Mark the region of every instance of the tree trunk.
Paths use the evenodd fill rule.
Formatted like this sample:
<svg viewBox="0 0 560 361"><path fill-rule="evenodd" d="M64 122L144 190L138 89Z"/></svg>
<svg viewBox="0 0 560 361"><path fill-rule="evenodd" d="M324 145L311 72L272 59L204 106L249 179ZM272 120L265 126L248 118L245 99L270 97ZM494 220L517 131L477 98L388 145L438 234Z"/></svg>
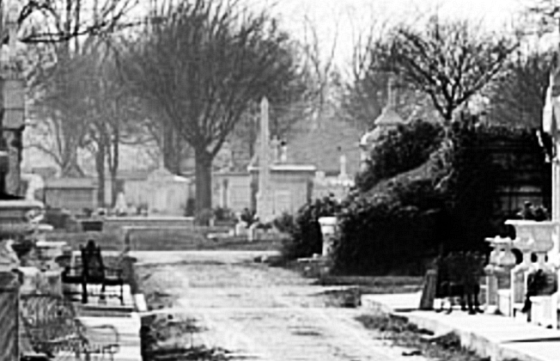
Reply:
<svg viewBox="0 0 560 361"><path fill-rule="evenodd" d="M110 173L111 179L111 197L112 205L115 207L119 189L117 182L117 175L120 163L119 164L120 152L120 143L119 145L120 137L120 125L121 124L117 123L114 128L114 132L112 140L112 160L109 164Z"/></svg>
<svg viewBox="0 0 560 361"><path fill-rule="evenodd" d="M99 148L95 156L95 164L97 172L98 180L98 190L97 195L98 203L98 207L105 207L105 157L106 159L105 152L105 147L99 143Z"/></svg>
<svg viewBox="0 0 560 361"><path fill-rule="evenodd" d="M170 126L164 124L163 151L163 159L165 167L171 172L175 174L180 174L181 167L181 163L182 143L176 131Z"/></svg>
<svg viewBox="0 0 560 361"><path fill-rule="evenodd" d="M196 198L195 207L197 214L206 209L212 209L212 185L211 187L212 177L211 171L212 169L212 155L204 148L202 149L195 149L195 160L196 164L195 173Z"/></svg>
<svg viewBox="0 0 560 361"><path fill-rule="evenodd" d="M83 177L84 173L79 164L78 160L77 149L71 150L66 148L65 153L62 157L62 164L60 164L61 172L62 177Z"/></svg>

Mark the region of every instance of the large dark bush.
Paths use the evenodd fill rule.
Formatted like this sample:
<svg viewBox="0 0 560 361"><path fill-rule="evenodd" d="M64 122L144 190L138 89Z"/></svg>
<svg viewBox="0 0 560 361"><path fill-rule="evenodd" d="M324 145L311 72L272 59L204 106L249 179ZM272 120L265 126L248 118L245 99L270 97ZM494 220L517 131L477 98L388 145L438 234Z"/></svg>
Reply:
<svg viewBox="0 0 560 361"><path fill-rule="evenodd" d="M338 215L340 230L334 248L334 263L337 270L346 273L371 274L385 274L393 272L413 274L419 274L424 271L423 262L437 252L438 235L436 225L440 216L441 208L441 198L434 190L429 179L402 176L389 184L377 187L384 188L383 192L357 195L347 200Z"/></svg>
<svg viewBox="0 0 560 361"><path fill-rule="evenodd" d="M294 217L293 215L287 212L283 212L281 215L273 220L272 225L280 232L289 234L293 232L295 226L295 222Z"/></svg>
<svg viewBox="0 0 560 361"><path fill-rule="evenodd" d="M340 209L340 205L337 200L331 197L325 197L306 204L300 208L295 216L294 226L291 229L289 238L285 240L282 249L282 255L288 259L292 259L305 257L309 257L316 253L320 254L322 250L322 236L318 219L321 217L336 215Z"/></svg>
<svg viewBox="0 0 560 361"><path fill-rule="evenodd" d="M477 122L476 118L467 116L447 128L438 148L421 166L381 181L373 176L377 174L370 168L371 179L376 179L372 188L361 183L343 203L343 208L339 214L340 230L335 247L335 266L339 271L355 273L422 272L422 260L438 253L462 250L485 251L487 246L483 239L502 233L504 214L501 202L503 189L514 188L527 181L528 176L535 173L530 169L542 167L536 137L530 131L483 125Z"/></svg>
<svg viewBox="0 0 560 361"><path fill-rule="evenodd" d="M439 123L420 120L416 120L404 125L399 125L397 128L382 134L380 138L373 147L370 153L366 170L358 174L356 180L356 187L362 192L366 192L378 183L404 172L412 170L426 162L429 158L431 153L436 150L441 142L443 132L443 128Z"/></svg>
<svg viewBox="0 0 560 361"><path fill-rule="evenodd" d="M476 118L467 116L452 125L448 139L438 151L434 153L430 162L438 180L437 186L445 196L445 212L447 219L439 226L446 239L445 248L450 251L461 250L483 250L487 247L484 239L504 232L503 221L516 210L502 208L501 191L518 187L530 181L538 187L538 179L528 179L535 176L535 169L545 169L544 157L540 152L535 134L529 130L477 123Z"/></svg>

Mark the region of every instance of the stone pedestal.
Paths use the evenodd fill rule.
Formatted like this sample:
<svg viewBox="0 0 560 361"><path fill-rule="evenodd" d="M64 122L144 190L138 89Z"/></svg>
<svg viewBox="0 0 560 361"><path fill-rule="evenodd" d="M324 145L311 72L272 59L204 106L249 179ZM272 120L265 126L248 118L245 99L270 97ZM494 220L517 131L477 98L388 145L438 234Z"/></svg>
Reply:
<svg viewBox="0 0 560 361"><path fill-rule="evenodd" d="M325 257L330 258L332 254L334 241L337 230L337 217L322 217L318 219L320 226L323 240L322 251L322 256Z"/></svg>
<svg viewBox="0 0 560 361"><path fill-rule="evenodd" d="M515 257L512 252L513 243L510 238L495 237L493 238L487 238L486 241L490 243L492 250L489 257L489 264L484 268L486 275L485 279L486 289L486 312L493 313L497 310L499 310L499 294L500 278L507 277L510 275L510 271L515 265ZM510 308L508 305L507 310L501 310L505 313L510 313Z"/></svg>
<svg viewBox="0 0 560 361"><path fill-rule="evenodd" d="M487 269L485 280L486 288L486 310L489 314L493 312L497 309L498 301L498 279L496 274L493 269Z"/></svg>

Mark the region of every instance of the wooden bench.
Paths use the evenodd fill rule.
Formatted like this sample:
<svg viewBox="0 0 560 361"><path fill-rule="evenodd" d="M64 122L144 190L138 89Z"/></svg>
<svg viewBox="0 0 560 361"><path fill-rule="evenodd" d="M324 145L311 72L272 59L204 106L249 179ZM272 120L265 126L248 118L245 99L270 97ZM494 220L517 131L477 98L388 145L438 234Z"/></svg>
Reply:
<svg viewBox="0 0 560 361"><path fill-rule="evenodd" d="M40 354L49 359L80 359L90 360L92 355L102 355L102 359L112 360L119 349L119 333L113 325L86 326L77 318L72 304L61 296L42 294L20 295L19 305L20 319L20 344L22 359L34 359Z"/></svg>
<svg viewBox="0 0 560 361"><path fill-rule="evenodd" d="M81 286L82 303L87 303L90 292L88 292L88 285L101 285L101 300L106 297L105 291L108 286L116 286L120 288L120 292L116 295L120 300L122 305L124 305L124 298L123 289L124 287L123 268L118 268L108 267L104 264L100 247L96 245L94 241L90 240L85 247L81 246L80 249L81 258L80 265L74 266L66 266L62 274L62 282L66 284L73 284Z"/></svg>
<svg viewBox="0 0 560 361"><path fill-rule="evenodd" d="M438 257L436 261L436 275L435 298L441 302L439 311L443 311L445 299L448 303L447 313L452 313L455 298L459 299L462 310L468 310L470 314L475 314L481 312L479 303L480 285L480 279L483 272L483 256L477 253L466 252L450 253L443 257Z"/></svg>

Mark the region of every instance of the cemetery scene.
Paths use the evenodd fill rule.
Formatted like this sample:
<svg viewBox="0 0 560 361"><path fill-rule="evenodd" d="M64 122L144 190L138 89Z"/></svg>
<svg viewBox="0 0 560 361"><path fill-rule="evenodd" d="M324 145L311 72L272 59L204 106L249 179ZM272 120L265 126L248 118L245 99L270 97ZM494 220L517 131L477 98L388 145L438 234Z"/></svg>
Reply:
<svg viewBox="0 0 560 361"><path fill-rule="evenodd" d="M0 361L97 360L126 361L240 360L511 361L558 361L560 330L560 3L550 0L523 0L514 5L476 0L467 6L451 0L435 1L396 0L380 7L377 1L350 2L345 0L263 2L210 0L49 0L0 0L0 323Z"/></svg>

